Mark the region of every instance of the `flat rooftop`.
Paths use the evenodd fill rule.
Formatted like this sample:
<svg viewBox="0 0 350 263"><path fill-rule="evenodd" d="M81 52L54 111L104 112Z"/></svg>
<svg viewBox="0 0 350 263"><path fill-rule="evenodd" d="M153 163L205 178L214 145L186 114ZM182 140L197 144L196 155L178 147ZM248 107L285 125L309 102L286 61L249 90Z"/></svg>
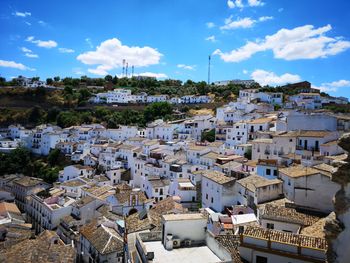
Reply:
<svg viewBox="0 0 350 263"><path fill-rule="evenodd" d="M194 247L180 248L176 248L170 251L166 250L160 241L154 241L150 242L142 242L146 248L147 252L154 252L154 258L152 262L157 263L163 262L172 263L195 263L199 261L202 263L206 263L223 262L206 246Z"/></svg>
<svg viewBox="0 0 350 263"><path fill-rule="evenodd" d="M193 220L206 219L203 214L199 213L189 213L185 214L168 214L162 215L165 221L172 221L189 220Z"/></svg>

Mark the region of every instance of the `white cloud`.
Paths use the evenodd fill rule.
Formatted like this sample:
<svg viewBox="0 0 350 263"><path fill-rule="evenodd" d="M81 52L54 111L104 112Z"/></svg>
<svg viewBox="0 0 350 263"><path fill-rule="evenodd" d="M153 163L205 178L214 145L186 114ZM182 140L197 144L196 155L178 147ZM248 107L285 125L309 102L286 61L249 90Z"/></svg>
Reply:
<svg viewBox="0 0 350 263"><path fill-rule="evenodd" d="M248 74L248 70L243 70L243 72L242 70L243 74Z"/></svg>
<svg viewBox="0 0 350 263"><path fill-rule="evenodd" d="M39 40L34 40L36 39L32 36L28 36L30 37L27 37L26 41L29 42L33 43L40 47L47 48L52 48L57 46L57 42L56 42L52 40L45 41Z"/></svg>
<svg viewBox="0 0 350 263"><path fill-rule="evenodd" d="M92 74L104 76L102 75L108 75L108 71L107 70L109 69L105 69L102 67L98 67L95 69L88 69L88 72L92 73Z"/></svg>
<svg viewBox="0 0 350 263"><path fill-rule="evenodd" d="M31 53L25 53L25 56L31 58L38 58L39 56L37 54Z"/></svg>
<svg viewBox="0 0 350 263"><path fill-rule="evenodd" d="M337 80L339 81L335 81L328 83L322 83L321 86L314 86L312 87L318 89L322 92L334 92L338 91L339 88L346 87L350 87L350 81L348 80Z"/></svg>
<svg viewBox="0 0 350 263"><path fill-rule="evenodd" d="M36 58L40 57L38 55L33 53L33 51L25 47L21 47L21 51L25 53L24 55L27 57L32 58Z"/></svg>
<svg viewBox="0 0 350 263"><path fill-rule="evenodd" d="M263 17L259 17L259 21L262 22L270 20L274 19L273 18L272 16L261 16Z"/></svg>
<svg viewBox="0 0 350 263"><path fill-rule="evenodd" d="M168 76L166 74L162 73L157 73L147 72L143 72L145 73L140 73L136 75L139 76L148 77L161 78L168 78Z"/></svg>
<svg viewBox="0 0 350 263"><path fill-rule="evenodd" d="M217 41L214 35L213 35L211 36L210 36L206 38L205 39L205 40L213 42L213 43Z"/></svg>
<svg viewBox="0 0 350 263"><path fill-rule="evenodd" d="M64 53L72 53L76 52L72 49L66 48L59 48L59 50L58 48L59 52Z"/></svg>
<svg viewBox="0 0 350 263"><path fill-rule="evenodd" d="M232 20L233 16L231 15L229 18L225 19L225 25L221 26L220 29L223 30L228 30L240 28L249 28L253 26L256 22L256 21L248 17L243 18L239 18L236 20Z"/></svg>
<svg viewBox="0 0 350 263"><path fill-rule="evenodd" d="M256 23L260 22L264 22L273 19L273 17L271 16L263 16L258 18L258 20L253 19L249 17L241 18L237 18L237 20L232 20L233 16L231 14L231 16L225 19L225 21L224 25L219 28L222 30L231 30L239 28L248 28L253 27Z"/></svg>
<svg viewBox="0 0 350 263"><path fill-rule="evenodd" d="M244 6L242 2L242 0L236 0L235 3L235 5L239 8L243 8Z"/></svg>
<svg viewBox="0 0 350 263"><path fill-rule="evenodd" d="M261 85L263 86L268 85L274 86L277 85L282 85L288 83L292 83L301 81L301 79L299 75L295 75L288 73L283 74L279 76L273 72L266 71L264 70L258 69L254 71L253 71L251 75L251 78Z"/></svg>
<svg viewBox="0 0 350 263"><path fill-rule="evenodd" d="M215 25L213 22L207 22L206 25L208 28L212 28L216 26Z"/></svg>
<svg viewBox="0 0 350 263"><path fill-rule="evenodd" d="M251 6L263 6L265 3L260 0L248 0L248 5Z"/></svg>
<svg viewBox="0 0 350 263"><path fill-rule="evenodd" d="M280 8L279 7L278 12L283 12L284 10L284 8Z"/></svg>
<svg viewBox="0 0 350 263"><path fill-rule="evenodd" d="M21 63L17 63L13 61L10 61L0 60L0 67L4 67L17 69L22 70L28 70L33 71L36 69L31 68L26 66Z"/></svg>
<svg viewBox="0 0 350 263"><path fill-rule="evenodd" d="M21 50L23 52L32 53L32 50L29 49L25 47L22 47Z"/></svg>
<svg viewBox="0 0 350 263"><path fill-rule="evenodd" d="M29 26L31 26L31 24L32 23L25 21L25 25L26 24Z"/></svg>
<svg viewBox="0 0 350 263"><path fill-rule="evenodd" d="M152 65L159 64L162 54L155 49L147 46L143 47L133 46L127 46L122 44L120 40L113 38L114 39L109 39L103 42L97 47L95 51L91 51L83 53L77 56L77 60L78 60L87 65L99 65L94 69L88 69L89 72L94 74L101 75L106 75L108 72L110 70L122 67L122 62L124 58L128 62L129 66L140 67L146 67Z"/></svg>
<svg viewBox="0 0 350 263"><path fill-rule="evenodd" d="M249 58L255 53L259 51L263 51L263 49L257 44L253 42L248 42L247 44L236 50L234 50L228 53L224 53L219 49L215 50L212 55L219 55L221 59L225 61L226 62L237 62L245 60Z"/></svg>
<svg viewBox="0 0 350 263"><path fill-rule="evenodd" d="M349 87L350 85L350 81L348 80L341 80L337 81L334 81L330 83L325 83L322 85L331 86L336 88L345 87Z"/></svg>
<svg viewBox="0 0 350 263"><path fill-rule="evenodd" d="M85 75L84 71L80 68L73 68L73 73L77 75Z"/></svg>
<svg viewBox="0 0 350 263"><path fill-rule="evenodd" d="M227 2L227 6L231 9L233 9L235 7L235 3L231 0L228 0Z"/></svg>
<svg viewBox="0 0 350 263"><path fill-rule="evenodd" d="M265 39L256 41L255 42L249 41L243 46L226 53L225 53L218 49L213 53L218 55L226 62L237 62L248 59L255 53L270 50L272 50L275 58L287 60L308 59L323 58L343 52L350 47L350 42L344 40L340 37L334 37L334 38L325 36L325 34L333 28L329 25L315 29L313 25L304 25L306 26L297 27L293 29L280 29L276 34L265 36Z"/></svg>
<svg viewBox="0 0 350 263"><path fill-rule="evenodd" d="M42 26L46 26L49 25L45 22L41 20L40 21L39 19L38 24Z"/></svg>
<svg viewBox="0 0 350 263"><path fill-rule="evenodd" d="M16 12L12 14L15 16L20 17L24 17L31 16L31 13L29 12L20 12L16 11Z"/></svg>
<svg viewBox="0 0 350 263"><path fill-rule="evenodd" d="M195 70L196 66L197 65L192 65L178 64L177 67L180 68L188 70Z"/></svg>
<svg viewBox="0 0 350 263"><path fill-rule="evenodd" d="M94 48L93 44L92 43L90 38L86 38L85 41L89 46L90 48Z"/></svg>
<svg viewBox="0 0 350 263"><path fill-rule="evenodd" d="M235 8L236 7L242 9L245 7L242 0L238 0L232 1L234 0L228 0L227 2L227 6L231 9ZM251 7L263 6L265 3L260 0L248 0L246 6Z"/></svg>

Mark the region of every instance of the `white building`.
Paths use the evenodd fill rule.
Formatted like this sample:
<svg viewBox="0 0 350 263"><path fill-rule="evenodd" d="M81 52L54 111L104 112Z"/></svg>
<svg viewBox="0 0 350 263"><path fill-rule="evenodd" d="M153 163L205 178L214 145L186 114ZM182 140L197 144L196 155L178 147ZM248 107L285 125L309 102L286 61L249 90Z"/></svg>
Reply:
<svg viewBox="0 0 350 263"><path fill-rule="evenodd" d="M287 198L296 204L310 209L320 211L326 213L330 213L334 209L332 200L336 192L340 189L340 185L337 183L332 181L331 176L331 172L327 172L322 169L317 169L314 167L305 167L298 165L285 168L279 170L279 175L283 182L283 192Z"/></svg>
<svg viewBox="0 0 350 263"><path fill-rule="evenodd" d="M289 207L287 203L283 206L281 205L279 206L275 204L270 203L261 205L258 210L259 224L263 227L268 229L272 229L289 233L299 234L303 228L311 226L317 222L320 218L312 215L305 212L298 212L295 208Z"/></svg>
<svg viewBox="0 0 350 263"><path fill-rule="evenodd" d="M169 96L167 95L148 95L147 97L147 101L145 102L149 103L160 102L164 102L168 101Z"/></svg>
<svg viewBox="0 0 350 263"><path fill-rule="evenodd" d="M130 103L128 102L132 100L131 94L131 90L123 89L115 89L115 90L104 93L97 93L93 100L96 103Z"/></svg>
<svg viewBox="0 0 350 263"><path fill-rule="evenodd" d="M299 94L292 96L288 97L290 101L295 103L296 105L297 106L303 109L311 109L311 110L323 108L322 107L321 95L318 93L299 93Z"/></svg>
<svg viewBox="0 0 350 263"><path fill-rule="evenodd" d="M283 193L282 185L282 181L278 179L272 179L270 180L258 175L250 175L246 177L236 181L236 187L235 191L236 195L236 201L238 205L245 205L253 208L254 207L259 204L265 202L277 199L281 197Z"/></svg>
<svg viewBox="0 0 350 263"><path fill-rule="evenodd" d="M76 165L69 165L71 166L66 166L63 171L64 172L61 171L59 175L59 182L64 182L75 178L80 176L88 178L90 178L92 177L94 173L94 169L88 166Z"/></svg>
<svg viewBox="0 0 350 263"><path fill-rule="evenodd" d="M234 195L235 191L234 184L235 186L235 178L231 177L228 177L224 174L220 172L207 170L208 171L203 171L202 176L202 187L201 191L202 195L202 207L208 207L215 211L220 212L224 211L226 207L233 206L235 199Z"/></svg>
<svg viewBox="0 0 350 263"><path fill-rule="evenodd" d="M240 256L245 260L249 262L259 263L278 262L302 263L305 262L325 262L326 260L327 243L325 239L316 237L306 236L274 230L251 226L247 226L241 236L241 240L239 248Z"/></svg>
<svg viewBox="0 0 350 263"><path fill-rule="evenodd" d="M166 179L163 179L157 176L148 175L150 176L145 176L141 187L141 190L145 192L147 198L152 199L156 202L164 200L165 198L169 196L169 191L170 181Z"/></svg>
<svg viewBox="0 0 350 263"><path fill-rule="evenodd" d="M86 263L91 262L100 262L115 263L119 263L123 262L124 254L124 244L123 239L118 232L116 224L107 220L100 225L97 221L92 221L91 223L84 226L80 229L80 246L78 250L82 256L82 262Z"/></svg>
<svg viewBox="0 0 350 263"><path fill-rule="evenodd" d="M67 197L63 196L63 191L58 189L53 189L48 192L46 191L31 195L31 199L29 203L27 211L27 215L32 223L34 228L38 233L46 229L51 230L56 228L59 224L61 219L66 216L70 215L72 210L72 205L75 201L74 199Z"/></svg>
<svg viewBox="0 0 350 263"><path fill-rule="evenodd" d="M226 136L226 140L225 143L228 147L232 148L237 145L244 144L246 144L248 140L248 127L247 123L243 122L236 122L238 123L234 123L232 127L227 128Z"/></svg>

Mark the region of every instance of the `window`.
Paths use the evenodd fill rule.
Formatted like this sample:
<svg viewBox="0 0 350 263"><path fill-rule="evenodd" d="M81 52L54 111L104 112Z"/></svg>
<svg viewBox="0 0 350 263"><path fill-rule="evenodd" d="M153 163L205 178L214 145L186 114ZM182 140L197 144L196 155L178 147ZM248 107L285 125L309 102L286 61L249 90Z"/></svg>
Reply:
<svg viewBox="0 0 350 263"><path fill-rule="evenodd" d="M211 201L212 204L214 200L212 196Z"/></svg>
<svg viewBox="0 0 350 263"><path fill-rule="evenodd" d="M208 201L208 194L206 194L206 198Z"/></svg>
<svg viewBox="0 0 350 263"><path fill-rule="evenodd" d="M271 175L271 169L266 169L266 175Z"/></svg>
<svg viewBox="0 0 350 263"><path fill-rule="evenodd" d="M274 224L272 223L267 223L266 226L267 229L274 229Z"/></svg>
<svg viewBox="0 0 350 263"><path fill-rule="evenodd" d="M266 257L258 256L256 256L256 263L268 263L268 261Z"/></svg>

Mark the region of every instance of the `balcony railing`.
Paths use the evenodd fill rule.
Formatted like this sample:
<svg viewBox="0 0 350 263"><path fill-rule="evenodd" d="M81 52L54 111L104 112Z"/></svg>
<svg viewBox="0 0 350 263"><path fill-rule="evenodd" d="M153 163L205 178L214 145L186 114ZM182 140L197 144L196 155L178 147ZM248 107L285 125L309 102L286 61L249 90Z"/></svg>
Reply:
<svg viewBox="0 0 350 263"><path fill-rule="evenodd" d="M310 147L306 147L299 145L297 147L296 145L296 150L300 150L313 151L317 151L318 153L319 149L320 148Z"/></svg>

